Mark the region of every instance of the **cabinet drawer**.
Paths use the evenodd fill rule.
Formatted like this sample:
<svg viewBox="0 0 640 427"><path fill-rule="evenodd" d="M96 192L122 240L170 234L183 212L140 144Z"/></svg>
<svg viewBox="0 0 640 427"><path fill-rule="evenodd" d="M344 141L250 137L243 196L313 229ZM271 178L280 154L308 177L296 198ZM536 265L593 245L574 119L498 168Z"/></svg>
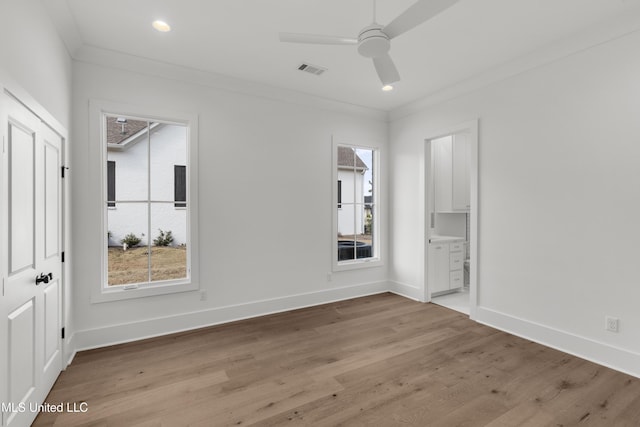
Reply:
<svg viewBox="0 0 640 427"><path fill-rule="evenodd" d="M464 242L455 242L450 244L450 252L459 252L463 251L464 246Z"/></svg>
<svg viewBox="0 0 640 427"><path fill-rule="evenodd" d="M463 253L461 252L453 252L455 253L450 253L450 271L462 270L463 268Z"/></svg>
<svg viewBox="0 0 640 427"><path fill-rule="evenodd" d="M463 280L464 278L463 271L452 271L450 274L450 289L462 288L464 284Z"/></svg>

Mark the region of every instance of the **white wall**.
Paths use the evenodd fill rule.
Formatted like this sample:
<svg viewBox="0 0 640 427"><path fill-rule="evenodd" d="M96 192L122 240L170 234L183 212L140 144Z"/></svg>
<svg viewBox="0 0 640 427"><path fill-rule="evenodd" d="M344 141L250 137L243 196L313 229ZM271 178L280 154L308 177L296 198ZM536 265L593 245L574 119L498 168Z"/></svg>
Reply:
<svg viewBox="0 0 640 427"><path fill-rule="evenodd" d="M332 135L338 142L381 146L382 164L382 197L386 197L387 123L368 111L354 114L310 106L311 102L298 103L277 101L268 97L247 95L202 84L186 83L177 78L165 78L77 61L74 65L74 134L78 141L72 153L76 166L74 182L75 247L83 249L76 254L74 277L78 284L74 300L78 326L77 340L79 348L91 347L284 309L386 290L387 266L354 271L337 272L328 277L332 264L332 216L334 212L331 194L335 184L332 178ZM88 102L93 98L144 107L166 105L170 109L199 114L199 256L201 287L207 294L204 302L199 291L97 304L91 304L91 291L100 282L100 225L101 205L99 191L90 185L99 169L98 159L91 157L89 147L96 135L89 135ZM382 242L387 236L387 223L382 221Z"/></svg>
<svg viewBox="0 0 640 427"><path fill-rule="evenodd" d="M71 109L71 60L66 49L40 0L0 0L0 69L40 104L64 126L69 129Z"/></svg>
<svg viewBox="0 0 640 427"><path fill-rule="evenodd" d="M71 88L72 68L71 59L64 45L58 35L41 1L37 0L0 0L0 84L5 85L17 96L46 121L63 133L70 128L71 118ZM70 301L70 292L65 292L64 318L62 322L68 332L73 330L73 322ZM66 345L64 359L69 360L71 346ZM67 290L72 281L68 274L65 279ZM67 141L67 149L72 145ZM67 200L72 196L66 194Z"/></svg>
<svg viewBox="0 0 640 427"><path fill-rule="evenodd" d="M637 241L640 237L638 182L640 178L640 36L637 32L556 61L394 121L390 129L391 165L391 280L417 289L423 286L424 232L424 139L459 123L479 118L479 253L478 320L491 324L640 376L640 296ZM620 332L616 334L604 331L605 315L620 317Z"/></svg>

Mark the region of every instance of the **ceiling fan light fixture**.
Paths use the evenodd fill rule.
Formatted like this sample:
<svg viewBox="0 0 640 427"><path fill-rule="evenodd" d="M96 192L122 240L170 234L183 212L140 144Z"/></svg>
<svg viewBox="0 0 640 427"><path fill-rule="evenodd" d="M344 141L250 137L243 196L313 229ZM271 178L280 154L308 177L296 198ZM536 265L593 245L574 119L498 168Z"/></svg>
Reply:
<svg viewBox="0 0 640 427"><path fill-rule="evenodd" d="M407 32L417 26L422 24L457 3L460 0L415 0L413 4L384 27L376 22L376 0L372 0L373 6L373 23L359 31L357 40L346 37L292 33L280 33L280 41L285 42L333 45L358 45L358 53L365 58L371 58L379 78L383 86L383 91L389 91L393 89L392 84L400 81L400 75L389 53L392 39Z"/></svg>
<svg viewBox="0 0 640 427"><path fill-rule="evenodd" d="M358 52L363 56L369 58L379 57L387 53L390 48L390 42L388 37L382 31L382 27L378 24L374 23L361 31L358 37Z"/></svg>
<svg viewBox="0 0 640 427"><path fill-rule="evenodd" d="M163 21L159 20L157 20L152 23L153 28L160 32L167 32L171 31L171 26L167 23Z"/></svg>

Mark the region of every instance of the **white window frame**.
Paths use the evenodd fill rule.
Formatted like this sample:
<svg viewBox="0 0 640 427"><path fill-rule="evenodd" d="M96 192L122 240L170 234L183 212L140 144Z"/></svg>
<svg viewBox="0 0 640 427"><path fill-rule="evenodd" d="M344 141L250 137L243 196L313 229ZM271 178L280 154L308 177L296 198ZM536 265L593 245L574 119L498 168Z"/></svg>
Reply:
<svg viewBox="0 0 640 427"><path fill-rule="evenodd" d="M90 157L98 162L92 169L92 188L101 188L94 193L99 195L99 201L96 196L96 203L100 208L100 216L101 226L94 236L100 247L101 280L93 287L91 302L98 303L199 290L198 241L198 135L198 117L194 114L189 114L150 107L134 107L130 105L92 100L90 104L90 120L89 127L91 144ZM107 261L107 219L108 209L105 203L107 192L107 147L103 139L105 131L106 115L119 115L138 120L151 120L169 124L184 125L187 130L187 208L187 249L187 278L176 280L138 284L134 286L108 286L107 281L108 272Z"/></svg>
<svg viewBox="0 0 640 427"><path fill-rule="evenodd" d="M332 204L331 208L332 214L332 271L336 272L343 271L366 268L379 267L383 265L381 253L382 242L381 241L381 221L382 223L380 204L381 189L380 184L380 161L381 151L379 147L365 144L353 144L339 141L333 137L332 146ZM338 192L337 188L338 174L338 146L356 149L372 150L374 154L372 161L373 172L373 210L372 214L374 219L372 232L373 238L373 257L342 261L338 261L338 246L337 242L338 230ZM342 191L344 200L344 185Z"/></svg>

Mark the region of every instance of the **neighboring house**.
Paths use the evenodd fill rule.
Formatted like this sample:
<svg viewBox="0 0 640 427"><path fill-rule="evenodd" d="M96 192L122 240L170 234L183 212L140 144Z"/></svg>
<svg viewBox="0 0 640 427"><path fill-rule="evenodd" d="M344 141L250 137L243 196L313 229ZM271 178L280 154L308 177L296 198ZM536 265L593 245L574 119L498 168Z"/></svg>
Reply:
<svg viewBox="0 0 640 427"><path fill-rule="evenodd" d="M368 223L367 218L371 218L372 220L373 210L373 206L372 204L373 200L373 196L371 195L366 195L368 196L364 196L364 200L365 206L364 204L365 218L365 234L370 234L370 230L366 229L372 224L367 225Z"/></svg>
<svg viewBox="0 0 640 427"><path fill-rule="evenodd" d="M145 245L157 237L160 229L164 231L171 231L174 239L172 245L186 244L186 130L185 126L156 123L150 123L150 136L147 132L148 122L107 116L107 148L108 174L107 178L109 246L120 246L122 237L130 233L142 238L141 245ZM150 164L152 188L148 192L147 164ZM146 201L149 198L153 201L150 213ZM151 226L149 231L148 223L149 213L151 218ZM150 140L151 150L148 150Z"/></svg>
<svg viewBox="0 0 640 427"><path fill-rule="evenodd" d="M338 200L338 231L339 235L347 236L357 234L364 234L365 216L365 183L364 176L368 168L364 161L356 154L355 150L348 147L338 146L337 176L338 180L337 184Z"/></svg>

